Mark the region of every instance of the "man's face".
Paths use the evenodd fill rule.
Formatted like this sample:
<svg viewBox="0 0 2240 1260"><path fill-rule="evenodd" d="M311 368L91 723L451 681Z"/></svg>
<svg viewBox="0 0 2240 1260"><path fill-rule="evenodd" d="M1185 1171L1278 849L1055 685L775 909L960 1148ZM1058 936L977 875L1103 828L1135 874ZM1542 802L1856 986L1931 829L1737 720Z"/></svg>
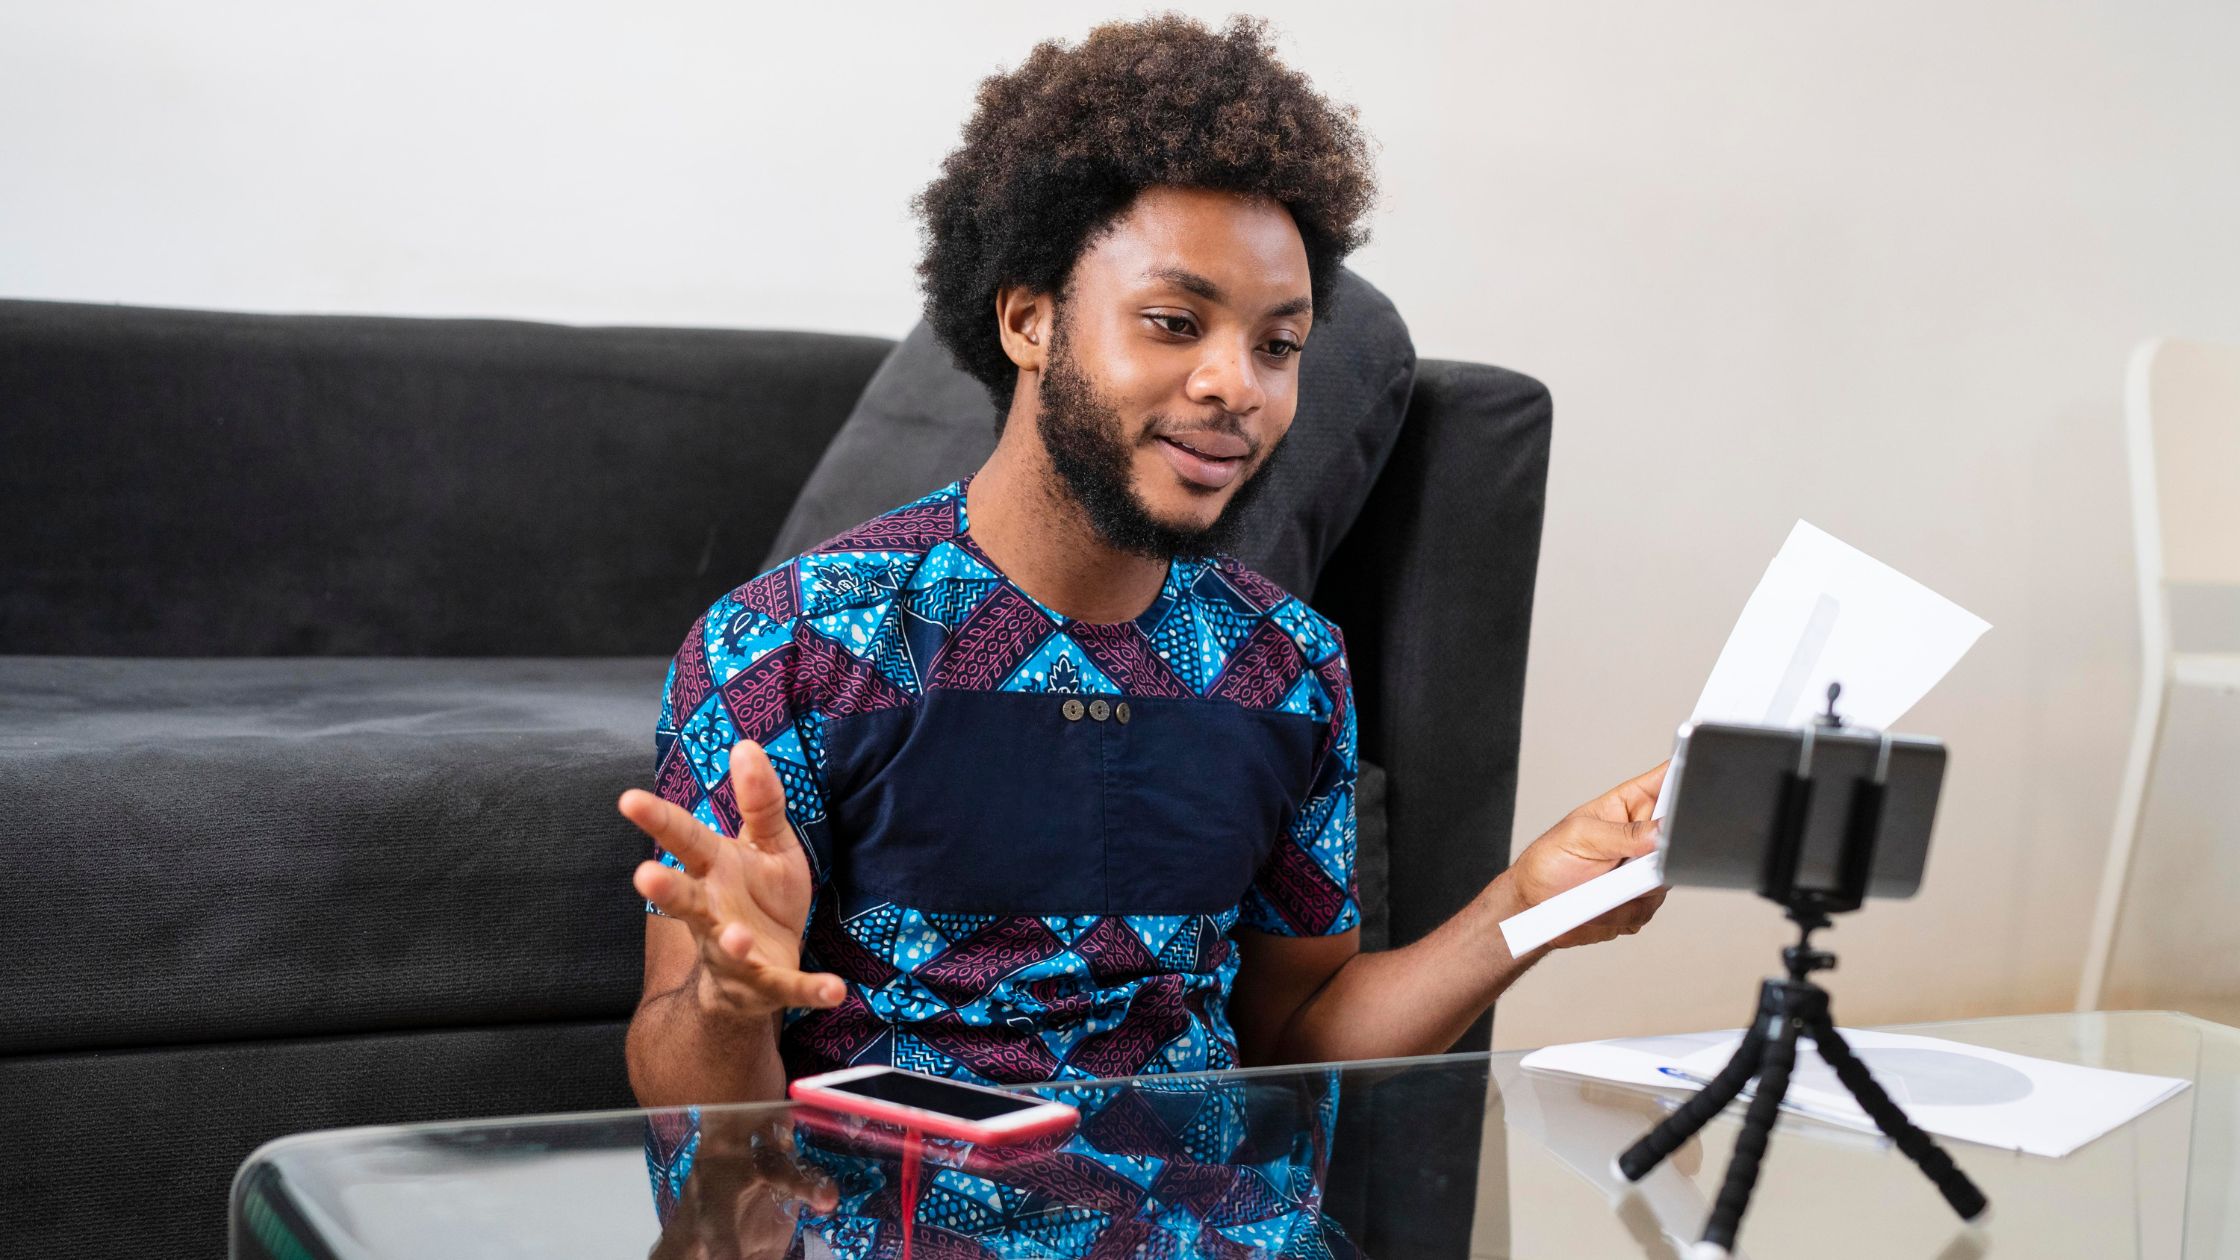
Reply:
<svg viewBox="0 0 2240 1260"><path fill-rule="evenodd" d="M1309 269L1303 243L1290 214L1274 201L1195 189L1157 187L1143 192L1125 214L1077 259L1057 319L1039 391L1038 433L1064 483L1109 545L1153 556L1202 553L1222 547L1250 488L1290 428L1297 405L1298 355L1311 325Z"/></svg>

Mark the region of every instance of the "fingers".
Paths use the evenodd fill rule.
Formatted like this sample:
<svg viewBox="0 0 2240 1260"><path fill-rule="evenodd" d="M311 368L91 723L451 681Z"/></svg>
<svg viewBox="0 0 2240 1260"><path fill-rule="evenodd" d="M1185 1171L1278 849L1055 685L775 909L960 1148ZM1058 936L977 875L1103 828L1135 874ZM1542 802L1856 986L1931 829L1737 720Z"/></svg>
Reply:
<svg viewBox="0 0 2240 1260"><path fill-rule="evenodd" d="M731 922L720 925L713 933L712 943L716 950L734 962L743 962L751 960L755 934L743 923Z"/></svg>
<svg viewBox="0 0 2240 1260"><path fill-rule="evenodd" d="M767 1004L809 1008L830 1008L846 1000L845 984L837 976L772 965L755 954L756 936L747 924L734 920L718 921L708 907L702 882L660 862L642 862L633 873L633 886L664 913L688 924L700 944L702 960L719 983L744 988Z"/></svg>
<svg viewBox="0 0 2240 1260"><path fill-rule="evenodd" d="M766 751L756 741L741 739L731 749L729 775L740 812L739 839L765 854L782 855L800 844L786 816L784 787ZM686 871L695 876L705 875L716 860L726 838L686 810L643 789L625 791L618 802L619 811L666 850L676 855Z"/></svg>
<svg viewBox="0 0 2240 1260"><path fill-rule="evenodd" d="M665 914L686 923L698 934L713 930L714 924L706 907L704 892L698 880L685 872L656 861L640 862L633 874L632 884L636 890Z"/></svg>
<svg viewBox="0 0 2240 1260"><path fill-rule="evenodd" d="M773 966L751 956L743 958L727 953L733 977L770 1001L792 1008L828 1009L839 1006L845 999L845 984L839 977L828 974L811 974L789 968ZM738 925L727 925L726 933Z"/></svg>
<svg viewBox="0 0 2240 1260"><path fill-rule="evenodd" d="M1650 921L1664 901L1669 889L1660 887L1604 913L1557 939L1550 948L1559 949L1602 943L1637 933Z"/></svg>
<svg viewBox="0 0 2240 1260"><path fill-rule="evenodd" d="M1647 819L1653 812L1656 801L1669 771L1670 763L1669 758L1655 767L1620 784L1588 807L1588 811L1616 820L1620 818L1632 820Z"/></svg>
<svg viewBox="0 0 2240 1260"><path fill-rule="evenodd" d="M1663 903L1667 889L1660 888L1609 911L1593 923L1600 928L1599 939L1606 940L1635 934L1645 927Z"/></svg>
<svg viewBox="0 0 2240 1260"><path fill-rule="evenodd" d="M1626 796L1630 800L1636 797L1644 798L1652 805L1667 776L1671 762L1669 758L1651 769L1621 784L1615 791Z"/></svg>
<svg viewBox="0 0 2240 1260"><path fill-rule="evenodd" d="M762 852L781 855L799 842L785 815L786 800L783 785L766 751L753 740L741 739L731 750L729 772L735 798L741 813L739 838Z"/></svg>
<svg viewBox="0 0 2240 1260"><path fill-rule="evenodd" d="M1620 907L1613 913L1620 933L1629 935L1637 932L1649 922L1664 902L1668 889L1659 888Z"/></svg>
<svg viewBox="0 0 2240 1260"><path fill-rule="evenodd" d="M790 967L772 965L755 954L755 934L746 924L731 920L715 927L704 936L703 959L723 983L744 987L766 1003L799 1008L831 1008L846 1000L845 984L839 977L824 973L806 973Z"/></svg>
<svg viewBox="0 0 2240 1260"><path fill-rule="evenodd" d="M1648 854L1655 850L1660 824L1645 817L1621 822L1585 815L1576 815L1564 822L1565 848L1577 856L1594 860L1614 863Z"/></svg>
<svg viewBox="0 0 2240 1260"><path fill-rule="evenodd" d="M677 856L687 872L694 875L704 875L714 862L724 839L686 810L654 794L637 788L622 793L617 809L665 850Z"/></svg>
<svg viewBox="0 0 2240 1260"><path fill-rule="evenodd" d="M1670 759L1649 770L1628 780L1573 810L1573 816L1597 818L1611 822L1647 820L1653 813L1658 795L1666 779L1670 764Z"/></svg>

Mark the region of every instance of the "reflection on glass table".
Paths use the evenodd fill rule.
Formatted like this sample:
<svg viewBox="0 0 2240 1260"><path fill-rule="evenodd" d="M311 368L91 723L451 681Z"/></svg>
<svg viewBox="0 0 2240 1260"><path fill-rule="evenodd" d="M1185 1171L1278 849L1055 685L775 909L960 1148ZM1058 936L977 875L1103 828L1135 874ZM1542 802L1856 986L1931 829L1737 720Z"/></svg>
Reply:
<svg viewBox="0 0 2240 1260"><path fill-rule="evenodd" d="M1066 1137L994 1147L924 1138L894 1128L803 1108L779 1115L710 1108L649 1114L647 1160L662 1233L653 1255L828 1255L856 1260L891 1254L932 1257L996 1255L1250 1255L1276 1258L1353 1256L1357 1250L1322 1209L1322 1192L1338 1097L1337 1070L1257 1081L1193 1075L1043 1091L1078 1108L1082 1122ZM798 1232L791 1205L806 1203Z"/></svg>
<svg viewBox="0 0 2240 1260"><path fill-rule="evenodd" d="M1740 1125L1731 1111L1630 1191L1610 1173L1611 1158L1685 1095L1523 1070L1517 1052L1298 1069L1271 1069L1031 1088L1078 1105L1084 1123L1068 1137L1001 1149L930 1140L908 1161L904 1134L783 1104L618 1112L343 1130L290 1137L267 1145L245 1164L234 1189L233 1246L236 1257L516 1256L903 1257L935 1258L1125 1256L1680 1257L1699 1231ZM1988 1230L1963 1230L1912 1166L1880 1139L1795 1115L1781 1119L1737 1254L1759 1257L2240 1256L2240 1032L2171 1013L2022 1016L1912 1027L1907 1031L2053 1060L2182 1078L2192 1086L2064 1159L2049 1159L1955 1141L1947 1147L1995 1204Z"/></svg>

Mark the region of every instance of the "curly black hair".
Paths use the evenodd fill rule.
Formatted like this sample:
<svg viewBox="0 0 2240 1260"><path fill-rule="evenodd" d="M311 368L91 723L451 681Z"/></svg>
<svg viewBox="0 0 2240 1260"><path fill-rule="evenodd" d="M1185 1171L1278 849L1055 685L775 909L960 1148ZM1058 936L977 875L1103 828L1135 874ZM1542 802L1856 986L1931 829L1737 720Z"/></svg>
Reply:
<svg viewBox="0 0 2240 1260"><path fill-rule="evenodd" d="M1172 185L1264 195L1287 207L1301 233L1310 267L1311 295L1318 315L1327 314L1341 261L1368 239L1364 220L1376 193L1370 149L1352 107L1334 104L1276 58L1266 22L1237 16L1219 33L1172 13L1095 27L1077 48L1052 40L1039 43L1018 69L983 80L960 146L943 161L940 175L915 198L924 250L919 269L928 323L962 368L984 383L996 405L1000 430L1017 374L1003 349L994 317L994 297L1001 286L1019 283L1062 299L1078 255L1149 186Z"/></svg>

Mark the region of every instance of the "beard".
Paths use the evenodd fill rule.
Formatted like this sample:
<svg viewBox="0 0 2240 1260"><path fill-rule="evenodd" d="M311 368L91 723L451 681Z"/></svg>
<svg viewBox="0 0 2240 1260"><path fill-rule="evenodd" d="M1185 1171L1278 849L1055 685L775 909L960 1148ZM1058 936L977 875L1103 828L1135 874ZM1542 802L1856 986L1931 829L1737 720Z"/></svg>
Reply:
<svg viewBox="0 0 2240 1260"><path fill-rule="evenodd" d="M1129 442L1122 418L1070 355L1062 331L1053 331L1049 362L1038 386L1037 432L1067 496L1078 506L1099 538L1115 549L1156 559L1204 558L1227 550L1238 534L1240 521L1266 480L1262 475L1283 448L1281 438L1266 451L1258 466L1249 471L1215 521L1202 528L1178 527L1158 520L1132 486L1135 447L1156 440L1159 416L1136 443Z"/></svg>

